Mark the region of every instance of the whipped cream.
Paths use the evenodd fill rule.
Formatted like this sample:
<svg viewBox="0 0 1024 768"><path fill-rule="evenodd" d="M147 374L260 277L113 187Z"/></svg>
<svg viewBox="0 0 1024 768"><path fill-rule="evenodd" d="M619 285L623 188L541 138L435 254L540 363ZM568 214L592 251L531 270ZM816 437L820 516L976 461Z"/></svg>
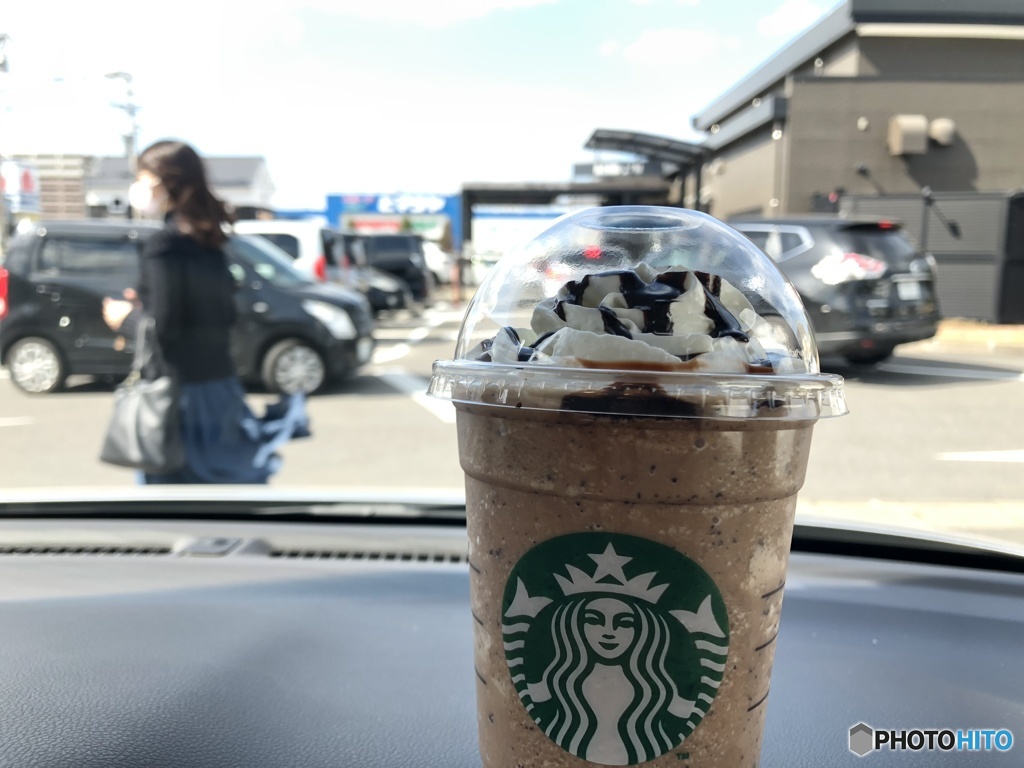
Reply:
<svg viewBox="0 0 1024 768"><path fill-rule="evenodd" d="M721 277L707 273L679 269L658 273L644 263L635 269L600 272L567 283L553 296L536 305L529 329L504 328L477 349L477 359L506 364L532 364L571 367L735 373L800 373L807 370L802 360L792 357L781 340L772 345L776 330L756 312L742 292Z"/></svg>

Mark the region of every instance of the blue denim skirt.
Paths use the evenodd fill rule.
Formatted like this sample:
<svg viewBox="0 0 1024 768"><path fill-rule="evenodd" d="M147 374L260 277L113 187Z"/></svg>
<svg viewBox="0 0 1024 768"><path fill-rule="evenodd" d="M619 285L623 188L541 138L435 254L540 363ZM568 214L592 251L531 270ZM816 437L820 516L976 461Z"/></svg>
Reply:
<svg viewBox="0 0 1024 768"><path fill-rule="evenodd" d="M181 419L187 466L170 474L140 473L139 481L143 484L265 484L281 467L281 458L277 452L288 440L311 436L304 395L287 395L268 405L263 417L257 417L246 403L244 391L237 376L196 384L184 384L181 389Z"/></svg>

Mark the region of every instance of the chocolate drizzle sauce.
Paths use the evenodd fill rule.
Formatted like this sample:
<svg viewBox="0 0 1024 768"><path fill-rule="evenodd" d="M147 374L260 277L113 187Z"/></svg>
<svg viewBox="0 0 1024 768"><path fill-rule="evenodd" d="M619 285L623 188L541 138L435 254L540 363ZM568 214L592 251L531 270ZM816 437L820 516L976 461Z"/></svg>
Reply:
<svg viewBox="0 0 1024 768"><path fill-rule="evenodd" d="M644 318L643 333L672 335L674 331L671 313L672 304L684 293L688 276L693 275L704 293L704 314L712 323L711 338L732 338L741 343L747 343L750 337L742 329L739 321L721 302L722 278L709 273L696 271L690 272L677 271L661 273L648 285L634 270L613 270L585 276L577 281L570 281L560 290L553 311L561 320L566 321L565 304L581 306L586 292L595 279L617 278L620 292L628 308L641 311ZM598 306L605 333L631 339L635 337L610 307ZM518 362L529 362L534 356L539 345L553 333L542 334L531 347L524 344L513 328L502 329L519 348ZM480 359L491 361L490 344L485 344ZM769 361L759 361L751 366L759 369L767 362L767 372L771 372ZM687 362L693 356L681 356L681 362Z"/></svg>
<svg viewBox="0 0 1024 768"><path fill-rule="evenodd" d="M610 334L632 339L634 338L631 333L618 317L610 308L601 306L598 309L601 315L605 331Z"/></svg>

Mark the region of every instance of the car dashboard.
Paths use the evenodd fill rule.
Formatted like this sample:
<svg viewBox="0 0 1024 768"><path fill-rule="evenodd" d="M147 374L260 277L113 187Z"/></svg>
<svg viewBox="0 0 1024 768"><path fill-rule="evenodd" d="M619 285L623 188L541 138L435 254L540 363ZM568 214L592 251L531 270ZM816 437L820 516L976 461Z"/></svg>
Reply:
<svg viewBox="0 0 1024 768"><path fill-rule="evenodd" d="M0 520L0 694L4 703L0 765L80 768L167 767L478 766L466 530L452 521L274 522L235 520L57 518ZM761 766L1021 766L1024 750L1024 568L951 555L931 564L921 552L896 545L858 557L838 538L804 525L794 540L769 704ZM1009 751L876 751L862 760L849 750L849 729L861 722L880 729L1009 729L1018 741Z"/></svg>

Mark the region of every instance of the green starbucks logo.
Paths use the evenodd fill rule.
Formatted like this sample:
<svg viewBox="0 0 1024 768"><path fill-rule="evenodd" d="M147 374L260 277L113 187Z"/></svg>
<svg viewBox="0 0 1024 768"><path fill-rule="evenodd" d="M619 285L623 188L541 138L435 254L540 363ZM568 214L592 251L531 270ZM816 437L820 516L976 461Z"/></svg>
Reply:
<svg viewBox="0 0 1024 768"><path fill-rule="evenodd" d="M714 582L699 565L672 548L635 536L605 533L578 533L546 540L526 553L514 567L506 585L502 607L504 648L513 684L528 713L549 738L575 756L604 765L633 765L649 761L678 747L699 724L711 706L723 678L728 651L729 628L726 607Z"/></svg>

